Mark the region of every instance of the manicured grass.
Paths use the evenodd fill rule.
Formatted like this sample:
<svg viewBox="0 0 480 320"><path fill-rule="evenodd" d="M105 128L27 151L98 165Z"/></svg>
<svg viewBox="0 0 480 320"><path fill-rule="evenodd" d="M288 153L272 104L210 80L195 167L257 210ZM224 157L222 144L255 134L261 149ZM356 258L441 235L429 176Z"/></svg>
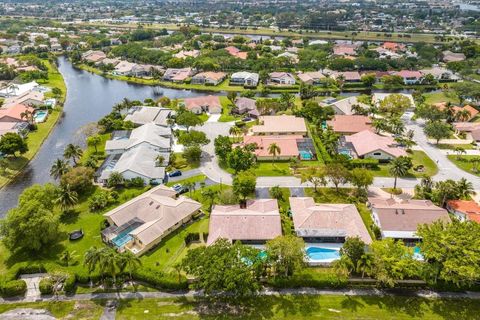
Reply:
<svg viewBox="0 0 480 320"><path fill-rule="evenodd" d="M99 135L101 139L95 150L95 147L93 146L88 145L84 151L81 160L82 163L86 163L85 162L89 157L93 155L97 157L100 161L100 159L104 159L106 157L105 153L105 149L106 141L110 139L111 135L110 133L105 133L103 134L99 134Z"/></svg>
<svg viewBox="0 0 480 320"><path fill-rule="evenodd" d="M240 120L243 118L241 116L233 115L231 113L232 109L234 106L230 100L225 96L221 96L219 97L222 107L222 114L219 119L218 121L221 122L230 122Z"/></svg>
<svg viewBox="0 0 480 320"><path fill-rule="evenodd" d="M437 148L447 150L453 150L458 147L458 148L462 148L466 150L471 150L476 148L477 147L472 144L439 144L435 145Z"/></svg>
<svg viewBox="0 0 480 320"><path fill-rule="evenodd" d="M372 229L372 228L374 224L372 217L371 212L364 203L359 203L357 204L356 205L357 209L362 219L362 220L368 231L372 240L375 240L375 235Z"/></svg>
<svg viewBox="0 0 480 320"><path fill-rule="evenodd" d="M94 301L60 301L40 302L24 303L4 304L0 304L0 319L1 317L1 313L18 308L24 308L43 309L48 310L51 314L57 318L68 319L99 319L103 311L103 306L104 302L101 300L96 300Z"/></svg>
<svg viewBox="0 0 480 320"><path fill-rule="evenodd" d="M205 181L207 177L204 175L198 175L192 177L172 182L169 182L165 185L170 186L172 186L176 184L184 184L190 182L199 183Z"/></svg>
<svg viewBox="0 0 480 320"><path fill-rule="evenodd" d="M460 101L458 97L455 93L451 92L445 92L443 91L441 92L425 93L424 95L426 104L433 104L443 102L450 102L454 104L456 104L460 103Z"/></svg>
<svg viewBox="0 0 480 320"><path fill-rule="evenodd" d="M1 188L15 178L36 154L62 114L61 106L57 105L55 109L50 112L46 121L37 125L37 130L29 133L27 140L29 150L24 154L16 158L14 157L7 157L7 166L5 174L0 175L0 188ZM38 83L44 86L52 88L56 87L62 90L62 95L59 100L59 104L63 104L66 94L66 87L62 77L55 65L53 65L47 60L42 60L48 68L48 80L39 80Z"/></svg>
<svg viewBox="0 0 480 320"><path fill-rule="evenodd" d="M262 296L251 298L244 298L231 302L232 307L228 308L224 302L215 302L191 298L171 299L152 299L122 300L117 311L117 319L123 320L140 318L145 320L154 319L277 319L307 320L314 319L392 319L396 320L417 319L427 319L431 320L453 318L458 320L475 319L480 311L480 305L473 300L447 299L433 299L399 296L359 296L323 295L319 296L297 295L282 295L278 296Z"/></svg>
<svg viewBox="0 0 480 320"><path fill-rule="evenodd" d="M170 166L174 169L178 169L184 171L186 171L197 168L200 166L200 162L190 163L183 157L183 153L175 153L176 158L174 163Z"/></svg>
<svg viewBox="0 0 480 320"><path fill-rule="evenodd" d="M431 159L428 156L424 151L414 150L409 156L412 158L413 168L409 170L407 177L423 177L424 175L431 176L435 175L438 171L438 167L437 167L435 162ZM378 177L390 177L391 175L389 171L390 164L386 163L382 163L378 165L378 169L371 169L373 174ZM424 172L417 172L412 169L419 165L424 165Z"/></svg>
<svg viewBox="0 0 480 320"><path fill-rule="evenodd" d="M339 188L338 192L335 188L323 188L319 187L316 192L313 188L305 188L305 196L309 196L314 198L316 203L350 203L349 199L348 199L352 189L346 188Z"/></svg>
<svg viewBox="0 0 480 320"><path fill-rule="evenodd" d="M456 155L447 155L448 159L454 163L457 167L471 174L475 175L480 176L480 171L478 171L479 168L480 170L480 165L477 164L477 172L475 172L472 170L474 166L474 165L470 160L474 158L480 158L477 156L467 155L463 155L459 157Z"/></svg>

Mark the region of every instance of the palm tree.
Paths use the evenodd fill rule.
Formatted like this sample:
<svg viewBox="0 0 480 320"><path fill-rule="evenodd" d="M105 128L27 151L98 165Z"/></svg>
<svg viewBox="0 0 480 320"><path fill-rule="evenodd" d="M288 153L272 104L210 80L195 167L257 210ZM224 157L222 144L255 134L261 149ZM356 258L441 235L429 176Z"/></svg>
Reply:
<svg viewBox="0 0 480 320"><path fill-rule="evenodd" d="M405 129L404 123L402 122L400 118L396 117L391 119L390 119L389 123L390 129L393 134L395 134L399 135L403 133Z"/></svg>
<svg viewBox="0 0 480 320"><path fill-rule="evenodd" d="M465 178L461 178L457 183L457 190L461 198L467 199L471 196L476 194L475 193L472 182L467 181Z"/></svg>
<svg viewBox="0 0 480 320"><path fill-rule="evenodd" d="M478 172L478 163L480 162L480 158L476 157L472 158L471 157L470 161L472 164L472 171L476 173Z"/></svg>
<svg viewBox="0 0 480 320"><path fill-rule="evenodd" d="M279 146L275 143L271 143L268 148L268 153L273 156L273 161L275 161L275 159L281 152L281 150Z"/></svg>
<svg viewBox="0 0 480 320"><path fill-rule="evenodd" d="M130 251L126 249L126 251L120 254L119 264L120 268L123 271L127 271L129 274L131 280L133 271L142 265L142 263L140 259Z"/></svg>
<svg viewBox="0 0 480 320"><path fill-rule="evenodd" d="M66 250L64 251L63 251L60 257L60 261L62 262L68 267L70 262L76 258L78 256L75 254L76 252L77 251L73 251L71 252L67 250Z"/></svg>
<svg viewBox="0 0 480 320"><path fill-rule="evenodd" d="M394 176L394 187L392 188L396 189L397 183L397 178L400 177L405 176L408 172L408 170L412 167L412 163L410 158L403 156L402 156L393 160L389 169L390 174Z"/></svg>
<svg viewBox="0 0 480 320"><path fill-rule="evenodd" d="M85 252L83 265L87 267L89 273L93 272L95 270L99 263L100 259L100 250L95 247L91 247Z"/></svg>
<svg viewBox="0 0 480 320"><path fill-rule="evenodd" d="M157 166L162 166L163 162L164 164L165 158L162 154L158 154L155 159L155 160L157 164Z"/></svg>
<svg viewBox="0 0 480 320"><path fill-rule="evenodd" d="M196 184L196 183L192 181L188 181L183 184L184 189L185 188L188 189L190 197L192 196L192 192L194 191Z"/></svg>
<svg viewBox="0 0 480 320"><path fill-rule="evenodd" d="M345 82L345 76L343 74L339 74L336 78L337 83L340 89L341 91L343 87Z"/></svg>
<svg viewBox="0 0 480 320"><path fill-rule="evenodd" d="M59 204L63 212L76 205L78 201L78 193L72 190L71 189L69 184L61 184L57 189L57 198L55 199L55 203Z"/></svg>
<svg viewBox="0 0 480 320"><path fill-rule="evenodd" d="M64 152L64 157L67 159L71 159L74 163L75 167L77 164L77 160L81 157L83 153L82 149L78 146L73 144L68 144L65 149Z"/></svg>
<svg viewBox="0 0 480 320"><path fill-rule="evenodd" d="M374 127L375 131L377 134L381 132L381 131L385 131L387 129L387 125L384 119L375 118L372 122L372 126Z"/></svg>
<svg viewBox="0 0 480 320"><path fill-rule="evenodd" d="M455 115L455 119L462 122L470 120L471 116L471 114L469 110L463 108L463 109L458 111Z"/></svg>
<svg viewBox="0 0 480 320"><path fill-rule="evenodd" d="M210 188L209 189L203 190L202 195L204 198L208 200L209 206L209 212L211 212L214 202L214 201L218 194L218 191L214 189Z"/></svg>
<svg viewBox="0 0 480 320"><path fill-rule="evenodd" d="M117 251L109 247L105 247L100 250L100 256L98 264L101 273L106 274L112 277L115 284L116 280L116 276L120 269L121 258Z"/></svg>
<svg viewBox="0 0 480 320"><path fill-rule="evenodd" d="M371 273L374 262L373 259L373 255L369 253L364 253L358 261L357 264L357 272L361 272L362 273L362 277L363 279L365 274L369 275Z"/></svg>
<svg viewBox="0 0 480 320"><path fill-rule="evenodd" d="M368 114L368 110L363 108L363 107L358 104L354 104L351 106L351 110L354 115L366 115Z"/></svg>
<svg viewBox="0 0 480 320"><path fill-rule="evenodd" d="M294 106L295 96L292 94L287 92L283 92L280 97L280 101L284 109L290 109Z"/></svg>
<svg viewBox="0 0 480 320"><path fill-rule="evenodd" d="M232 126L229 130L229 134L237 138L239 138L242 133L242 130L237 126Z"/></svg>
<svg viewBox="0 0 480 320"><path fill-rule="evenodd" d="M52 166L50 170L50 176L51 176L55 179L60 179L61 177L62 176L70 170L70 166L68 162L64 160L60 159L57 159Z"/></svg>
<svg viewBox="0 0 480 320"><path fill-rule="evenodd" d="M95 151L95 154L99 153L98 152L98 148L96 147L100 144L101 140L101 137L97 134L92 136L91 136L87 138L87 144L94 147Z"/></svg>
<svg viewBox="0 0 480 320"><path fill-rule="evenodd" d="M455 153L457 153L457 160L461 160L461 156L462 154L466 154L466 150L462 147L455 147L454 150Z"/></svg>
<svg viewBox="0 0 480 320"><path fill-rule="evenodd" d="M29 125L33 125L34 121L34 112L27 110L26 110L20 114L21 119L25 119Z"/></svg>

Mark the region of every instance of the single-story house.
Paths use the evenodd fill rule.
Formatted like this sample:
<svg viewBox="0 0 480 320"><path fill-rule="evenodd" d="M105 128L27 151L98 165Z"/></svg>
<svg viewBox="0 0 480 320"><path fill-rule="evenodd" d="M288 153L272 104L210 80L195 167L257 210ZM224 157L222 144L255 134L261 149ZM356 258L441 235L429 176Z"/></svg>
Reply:
<svg viewBox="0 0 480 320"><path fill-rule="evenodd" d="M420 70L420 72L424 75L432 75L436 80L440 82L451 81L455 82L461 79L461 78L448 69L441 67L432 67L434 68Z"/></svg>
<svg viewBox="0 0 480 320"><path fill-rule="evenodd" d="M411 85L418 84L422 81L423 76L422 72L413 70L400 70L402 71L394 72L393 75L398 76L402 78L405 85Z"/></svg>
<svg viewBox="0 0 480 320"><path fill-rule="evenodd" d="M298 63L299 61L298 55L294 53L290 52L287 51L287 52L282 53L277 56L277 58L282 58L282 57L287 59L292 63Z"/></svg>
<svg viewBox="0 0 480 320"><path fill-rule="evenodd" d="M179 52L173 55L173 56L177 58L184 59L188 57L195 58L199 56L200 55L200 51L198 50L193 50L187 51L183 50Z"/></svg>
<svg viewBox="0 0 480 320"><path fill-rule="evenodd" d="M359 72L357 71L349 71L341 72L333 71L330 76L334 79L338 81L339 79L343 79L344 82L350 83L354 83L361 82L361 76Z"/></svg>
<svg viewBox="0 0 480 320"><path fill-rule="evenodd" d="M447 50L442 52L442 61L447 63L450 62L457 62L464 61L466 58L465 54L461 53L455 53L451 51Z"/></svg>
<svg viewBox="0 0 480 320"><path fill-rule="evenodd" d="M307 136L307 130L305 122L303 118L290 115L281 115L279 116L263 116L259 117L260 124L253 126L251 130L254 135L294 135Z"/></svg>
<svg viewBox="0 0 480 320"><path fill-rule="evenodd" d="M21 96L39 87L38 83L34 81L31 82L23 84L11 84L6 87L7 88L0 89L0 97L5 97L5 98L17 96Z"/></svg>
<svg viewBox="0 0 480 320"><path fill-rule="evenodd" d="M353 44L341 43L339 44L335 44L333 48L333 55L340 56L342 56L346 58L349 57L353 57L357 55L356 49L357 51L358 46L357 44Z"/></svg>
<svg viewBox="0 0 480 320"><path fill-rule="evenodd" d="M297 75L301 82L313 85L320 84L322 80L326 78L321 72L317 71L313 72L298 72Z"/></svg>
<svg viewBox="0 0 480 320"><path fill-rule="evenodd" d="M312 160L316 158L315 149L311 140L300 135L287 135L277 136L255 135L245 135L242 144L244 146L252 144L256 146L255 150L253 151L258 161L273 160L288 160L294 158L299 158L303 160ZM271 144L275 144L280 148L280 152L275 157L268 151ZM310 147L306 144L310 141Z"/></svg>
<svg viewBox="0 0 480 320"><path fill-rule="evenodd" d="M259 74L257 73L253 73L244 71L242 72L237 72L232 74L230 80L230 85L240 85L246 87L257 87L259 82Z"/></svg>
<svg viewBox="0 0 480 320"><path fill-rule="evenodd" d="M375 51L379 54L379 58L382 59L390 59L392 60L399 59L403 56L402 55L394 51L380 47L378 47L372 50Z"/></svg>
<svg viewBox="0 0 480 320"><path fill-rule="evenodd" d="M460 112L466 109L469 113L469 117L462 120L469 121L470 121L474 118L479 114L479 111L475 108L469 105L464 105L466 106L452 106L454 114L456 115ZM447 108L447 103L445 102L440 102L432 105L442 111L446 108Z"/></svg>
<svg viewBox="0 0 480 320"><path fill-rule="evenodd" d="M384 42L382 46L385 49L390 50L396 52L400 51L404 51L406 48L405 44L392 42Z"/></svg>
<svg viewBox="0 0 480 320"><path fill-rule="evenodd" d="M361 115L342 115L336 114L333 119L326 122L327 126L331 128L334 132L343 135L349 135L357 133L366 130L373 130L372 125L372 120L370 117Z"/></svg>
<svg viewBox="0 0 480 320"><path fill-rule="evenodd" d="M256 199L254 200L248 200L245 204L235 205L215 205L210 215L209 228L209 233L207 243L209 245L222 238L227 239L232 242L239 241L245 244L263 244L267 241L282 235L281 220L277 199Z"/></svg>
<svg viewBox="0 0 480 320"><path fill-rule="evenodd" d="M332 107L335 112L336 115L351 115L353 114L352 107L356 105L357 105L364 109L369 109L370 106L367 105L358 101L358 97L356 96L352 96L347 98L336 101L330 104L327 105L331 107Z"/></svg>
<svg viewBox="0 0 480 320"><path fill-rule="evenodd" d="M379 135L369 130L365 130L349 136L342 137L340 144L342 149L346 148L349 152L352 158L372 158L381 161L389 161L401 156L407 156L406 151L398 145L398 143L391 137Z"/></svg>
<svg viewBox="0 0 480 320"><path fill-rule="evenodd" d="M194 74L194 72L192 68L168 68L165 72L163 76L163 80L167 81L178 82L184 82L186 79Z"/></svg>
<svg viewBox="0 0 480 320"><path fill-rule="evenodd" d="M455 122L457 123L453 123L453 125L457 133L465 132L466 134L466 138L469 139L476 141L480 141L480 123L474 122Z"/></svg>
<svg viewBox="0 0 480 320"><path fill-rule="evenodd" d="M226 78L227 74L223 72L201 72L192 77L191 82L193 84L217 85L223 81Z"/></svg>
<svg viewBox="0 0 480 320"><path fill-rule="evenodd" d="M289 198L295 233L302 238L308 243L328 242L329 243L343 243L349 237L358 237L367 244L371 244L372 240L364 223L355 205L353 204L316 204L312 197L291 197Z"/></svg>
<svg viewBox="0 0 480 320"><path fill-rule="evenodd" d="M159 243L168 235L183 225L191 220L194 214L200 211L201 207L200 203L186 197L181 196L177 197L176 193L173 189L163 186L158 186L104 214L110 225L110 226L102 231L102 240L112 245L120 251L128 250L137 255L141 255L153 248Z"/></svg>
<svg viewBox="0 0 480 320"><path fill-rule="evenodd" d="M233 46L229 46L224 49L229 53L229 54L235 57L243 60L247 59L248 52L243 52L239 49Z"/></svg>
<svg viewBox="0 0 480 320"><path fill-rule="evenodd" d="M121 62L117 64L112 72L114 75L127 76L134 74L131 72L136 65L137 64L126 61L119 61Z"/></svg>
<svg viewBox="0 0 480 320"><path fill-rule="evenodd" d="M126 116L124 120L126 121L130 121L138 126L153 122L154 123L159 126L168 126L168 121L167 121L171 114L172 110L167 108L155 107L138 106L134 106L129 109Z"/></svg>
<svg viewBox="0 0 480 320"><path fill-rule="evenodd" d="M256 106L256 100L254 99L243 97L237 97L235 101L235 107L232 111L237 114L246 114L250 117L254 118L258 118L260 114Z"/></svg>
<svg viewBox="0 0 480 320"><path fill-rule="evenodd" d="M451 200L447 202L447 210L451 213L457 218L461 221L472 221L480 223L480 205L476 202L472 200Z"/></svg>
<svg viewBox="0 0 480 320"><path fill-rule="evenodd" d="M4 122L8 123L15 122L27 122L27 118L22 118L22 114L23 114L28 111L33 113L35 109L31 107L23 105L24 104L16 104L18 105L12 105L14 106L0 108L0 122Z"/></svg>
<svg viewBox="0 0 480 320"><path fill-rule="evenodd" d="M210 96L202 96L190 98L185 98L183 103L186 109L196 114L200 114L204 112L214 114L218 114L222 112L222 106L220 100L218 96L208 95Z"/></svg>
<svg viewBox="0 0 480 320"><path fill-rule="evenodd" d="M430 224L438 220L449 222L450 218L446 210L433 204L430 200L406 200L398 201L392 198L368 198L368 203L372 213L373 221L380 229L382 238L391 238L400 239L406 242L416 242L421 239L416 233L418 226L422 224Z"/></svg>
<svg viewBox="0 0 480 320"><path fill-rule="evenodd" d="M88 62L96 63L106 58L106 54L102 51L96 51L90 50L82 54L82 60L84 60Z"/></svg>
<svg viewBox="0 0 480 320"><path fill-rule="evenodd" d="M106 65L104 66L110 65L114 67L120 63L121 61L120 59L114 58L106 58L96 63L96 65Z"/></svg>
<svg viewBox="0 0 480 320"><path fill-rule="evenodd" d="M32 90L19 95L7 98L4 100L3 107L8 107L16 105L21 104L29 106L40 106L44 104L44 94L41 92Z"/></svg>
<svg viewBox="0 0 480 320"><path fill-rule="evenodd" d="M274 72L269 74L269 79L268 84L273 85L295 85L296 81L294 76L290 73L284 72Z"/></svg>
<svg viewBox="0 0 480 320"><path fill-rule="evenodd" d="M105 151L107 155L124 153L130 149L137 147L141 145L146 145L158 152L171 152L172 137L171 128L159 126L152 122L150 122L132 130L131 132L120 132L117 136L114 132L112 139L106 142Z"/></svg>
<svg viewBox="0 0 480 320"><path fill-rule="evenodd" d="M28 124L25 122L4 122L0 120L0 136L1 136L7 133L14 133L21 134L27 131L28 129Z"/></svg>

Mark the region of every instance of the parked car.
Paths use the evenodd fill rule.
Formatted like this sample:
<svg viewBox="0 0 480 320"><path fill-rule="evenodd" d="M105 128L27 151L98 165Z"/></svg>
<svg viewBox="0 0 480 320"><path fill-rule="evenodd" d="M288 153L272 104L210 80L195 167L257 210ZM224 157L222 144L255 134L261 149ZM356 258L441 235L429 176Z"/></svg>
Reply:
<svg viewBox="0 0 480 320"><path fill-rule="evenodd" d="M246 117L242 119L242 121L247 122L251 121L252 119L250 117Z"/></svg>
<svg viewBox="0 0 480 320"><path fill-rule="evenodd" d="M185 193L189 191L189 189L179 184L176 184L172 186L172 187L177 194L181 194Z"/></svg>
<svg viewBox="0 0 480 320"><path fill-rule="evenodd" d="M180 170L176 170L171 172L167 175L170 177L177 177L182 175L182 172Z"/></svg>

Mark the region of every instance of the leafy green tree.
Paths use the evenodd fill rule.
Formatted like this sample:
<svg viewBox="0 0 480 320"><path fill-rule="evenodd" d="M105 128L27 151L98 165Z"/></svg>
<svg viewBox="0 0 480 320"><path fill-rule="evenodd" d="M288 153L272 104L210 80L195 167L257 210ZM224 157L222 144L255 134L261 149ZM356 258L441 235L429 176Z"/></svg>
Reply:
<svg viewBox="0 0 480 320"><path fill-rule="evenodd" d="M186 256L181 263L182 269L188 274L194 276L196 280L193 284L193 288L203 290L208 297L219 292L226 292L234 297L249 296L256 293L260 288L258 271L263 269L264 261L259 255L259 250L252 247L242 245L238 242L232 244L228 241L224 239L219 239L212 245L205 247L199 247L188 251Z"/></svg>
<svg viewBox="0 0 480 320"><path fill-rule="evenodd" d="M375 74L366 74L361 77L361 81L368 87L372 87L375 82L376 82L376 78Z"/></svg>
<svg viewBox="0 0 480 320"><path fill-rule="evenodd" d="M266 242L266 252L269 260L272 265L274 275L281 275L287 277L293 275L297 271L303 268L305 255L304 251L305 245L303 239L292 235L287 235L283 236L279 236Z"/></svg>
<svg viewBox="0 0 480 320"><path fill-rule="evenodd" d="M218 190L217 190L213 188L207 188L204 190L202 190L202 196L206 199L208 200L209 206L209 210L207 211L211 212L215 199L217 198L219 194Z"/></svg>
<svg viewBox="0 0 480 320"><path fill-rule="evenodd" d="M59 207L63 210L61 211L66 211L76 205L78 201L78 195L76 191L71 190L70 185L66 184L61 184L57 190L56 195L57 193L57 196L55 202L61 206Z"/></svg>
<svg viewBox="0 0 480 320"><path fill-rule="evenodd" d="M412 167L413 166L411 158L410 158L406 156L400 156L391 161L389 170L390 174L394 176L394 187L392 188L396 189L397 183L397 178L405 176L409 173L408 172Z"/></svg>
<svg viewBox="0 0 480 320"><path fill-rule="evenodd" d="M380 104L379 111L383 113L389 114L393 116L397 116L401 115L411 106L411 102L409 98L401 94L390 94L381 101Z"/></svg>
<svg viewBox="0 0 480 320"><path fill-rule="evenodd" d="M361 273L362 277L363 279L365 275L366 274L372 274L373 267L374 263L374 258L373 254L369 253L364 253L360 258L357 263L356 270L357 273Z"/></svg>
<svg viewBox="0 0 480 320"><path fill-rule="evenodd" d="M183 153L183 157L187 160L187 162L191 164L196 163L197 163L200 161L202 152L201 148L197 145L193 145L185 149Z"/></svg>
<svg viewBox="0 0 480 320"><path fill-rule="evenodd" d="M313 184L314 188L314 191L317 192L318 188L318 186L324 186L327 184L325 168L319 167L310 166L305 170L302 171L301 178L302 183L307 182L307 181Z"/></svg>
<svg viewBox="0 0 480 320"><path fill-rule="evenodd" d="M59 259L64 265L68 267L70 263L76 259L77 255L75 250L71 251L66 250L62 252Z"/></svg>
<svg viewBox="0 0 480 320"><path fill-rule="evenodd" d="M5 219L1 220L0 225L0 234L2 237L2 241L6 248L13 252L20 250L25 250L34 252L38 252L52 245L58 239L59 231L59 220L57 215L52 211L48 209L38 200L32 199L16 208L9 210Z"/></svg>
<svg viewBox="0 0 480 320"><path fill-rule="evenodd" d="M350 175L349 178L351 183L356 187L359 194L363 191L366 191L368 188L373 182L374 177L371 171L361 168L354 168L354 169L350 171Z"/></svg>
<svg viewBox="0 0 480 320"><path fill-rule="evenodd" d="M355 271L358 264L365 252L366 245L364 241L360 237L356 236L357 237L347 237L340 251L340 255L343 257L344 256L350 260L353 267L352 271Z"/></svg>
<svg viewBox="0 0 480 320"><path fill-rule="evenodd" d="M77 163L78 165L77 160L80 159L83 153L82 149L78 146L73 144L68 144L65 149L63 154L66 159L71 159L76 167Z"/></svg>
<svg viewBox="0 0 480 320"><path fill-rule="evenodd" d="M87 144L94 147L96 155L98 152L98 146L101 142L102 140L100 135L96 134L96 135L91 136L87 138Z"/></svg>
<svg viewBox="0 0 480 320"><path fill-rule="evenodd" d="M176 122L178 125L185 126L187 130L188 132L190 128L190 127L200 125L204 124L203 123L202 119L193 113L189 111L184 110L179 113L176 118Z"/></svg>
<svg viewBox="0 0 480 320"><path fill-rule="evenodd" d="M245 201L247 197L251 195L255 192L256 184L256 177L254 173L250 171L244 171L237 174L233 179L233 190L234 194L238 196L241 200Z"/></svg>
<svg viewBox="0 0 480 320"><path fill-rule="evenodd" d="M188 147L190 146L199 145L205 145L209 143L210 141L207 137L205 133L201 131L191 130L191 131L184 133L179 136L179 143L180 143Z"/></svg>
<svg viewBox="0 0 480 320"><path fill-rule="evenodd" d="M234 170L236 174L243 171L250 169L253 165L255 161L255 155L251 152L243 148L236 147L228 154L227 159L228 166Z"/></svg>
<svg viewBox="0 0 480 320"><path fill-rule="evenodd" d="M271 197L279 201L281 201L285 200L284 198L284 194L281 188L277 185L278 186L274 186L269 189L269 193Z"/></svg>
<svg viewBox="0 0 480 320"><path fill-rule="evenodd" d="M50 170L50 176L57 180L59 179L70 170L71 167L67 161L61 159L57 159L52 166Z"/></svg>
<svg viewBox="0 0 480 320"><path fill-rule="evenodd" d="M28 151L28 146L26 141L19 134L15 133L8 132L0 137L0 152L6 155L13 155L16 159L18 153L23 154Z"/></svg>
<svg viewBox="0 0 480 320"><path fill-rule="evenodd" d="M343 166L342 164L336 163L330 163L325 166L325 172L326 176L334 185L337 192L338 192L338 187L340 184L344 184L348 182L349 181L350 175L348 169Z"/></svg>
<svg viewBox="0 0 480 320"><path fill-rule="evenodd" d="M80 194L90 188L93 184L93 179L94 173L93 169L85 167L78 166L73 168L63 175L60 180L60 184L65 185L70 185L70 189Z"/></svg>
<svg viewBox="0 0 480 320"><path fill-rule="evenodd" d="M445 123L438 121L429 121L425 126L424 131L426 135L436 140L436 144L438 144L441 139L445 139L450 137L450 134L451 130L449 125Z"/></svg>
<svg viewBox="0 0 480 320"><path fill-rule="evenodd" d="M229 153L232 151L232 144L229 137L227 136L223 136L219 135L221 136L216 137L214 142L215 152L215 153L219 158L221 162L225 162Z"/></svg>
<svg viewBox="0 0 480 320"><path fill-rule="evenodd" d="M20 194L18 202L18 207L21 207L29 202L33 200L40 202L42 206L46 209L51 211L54 209L56 196L55 198L57 188L54 184L48 183L44 185L36 184L31 186L27 188Z"/></svg>

